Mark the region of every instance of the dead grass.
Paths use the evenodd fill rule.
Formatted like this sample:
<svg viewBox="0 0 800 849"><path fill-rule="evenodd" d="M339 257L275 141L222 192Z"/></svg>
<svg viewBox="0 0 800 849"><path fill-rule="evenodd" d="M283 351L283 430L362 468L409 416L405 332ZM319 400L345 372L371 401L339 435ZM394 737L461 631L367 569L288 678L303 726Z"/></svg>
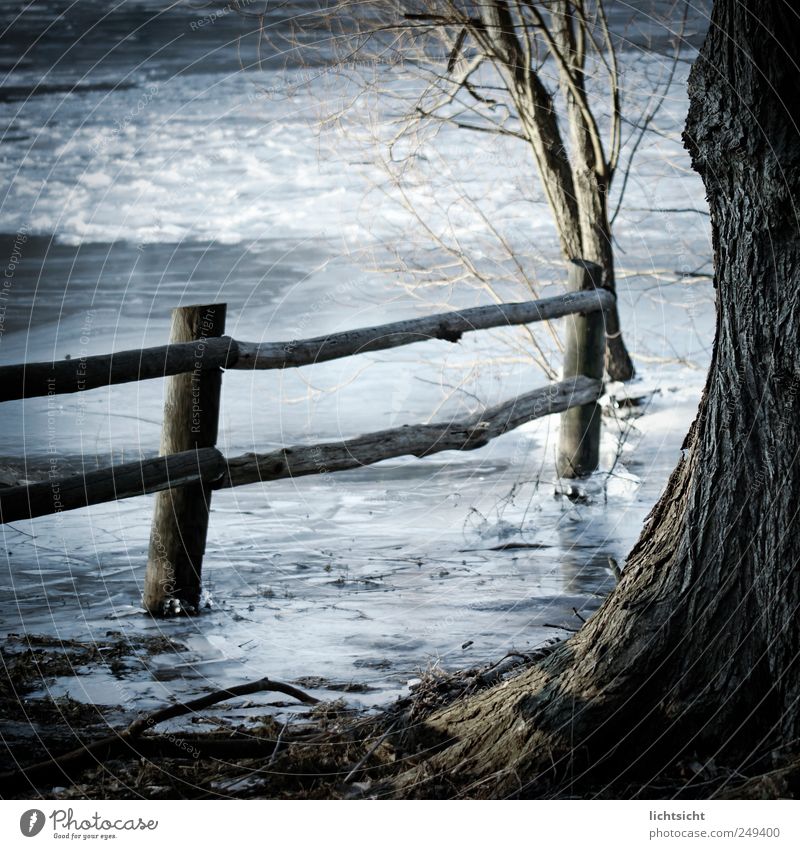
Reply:
<svg viewBox="0 0 800 849"><path fill-rule="evenodd" d="M155 729L140 737L152 755L138 758L133 751L91 765L68 780L32 788L21 777L6 783L5 798L79 799L174 799L221 798L320 799L392 796L392 779L420 763L448 742L437 738L425 721L433 712L516 675L551 652L557 641L532 655L511 654L490 665L450 673L433 664L406 696L382 712L362 713L351 708L344 699L322 703L285 724L268 714L242 724L215 715L212 731L190 736L164 734ZM164 638L143 637L135 641L111 631L103 643L52 640L45 637L10 635L0 685L0 713L18 729L4 736L8 765L29 764L75 747L77 738L83 746L109 734L111 718L98 707L68 699L31 698L29 694L54 678L81 674L101 663L123 674L132 658L182 649ZM580 789L583 798L792 798L800 788L798 761L763 775L746 776L717 765L700 767L689 760L676 765L646 786L609 784ZM459 788L440 785L441 796L456 795ZM31 738L31 727L42 737L38 746ZM298 678L294 684L314 683Z"/></svg>

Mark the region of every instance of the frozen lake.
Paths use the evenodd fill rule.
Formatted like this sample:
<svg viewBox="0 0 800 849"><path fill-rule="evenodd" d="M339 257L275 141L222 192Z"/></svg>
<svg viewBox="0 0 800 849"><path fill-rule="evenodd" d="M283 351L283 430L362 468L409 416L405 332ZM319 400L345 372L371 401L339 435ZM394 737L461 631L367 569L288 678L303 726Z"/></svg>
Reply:
<svg viewBox="0 0 800 849"><path fill-rule="evenodd" d="M315 694L335 698L349 681L368 685L347 699L364 706L386 702L431 662L453 669L539 646L592 612L613 584L608 557L623 561L675 462L700 396L714 327L710 242L702 189L680 144L688 64L681 64L653 133L642 146L616 226L621 321L640 376L628 390L649 398L634 419L608 405L601 472L588 484L585 504L555 497L553 461L557 418L534 422L476 452L386 462L360 471L253 486L214 494L204 575L215 606L199 618L153 622L139 612L152 504L149 496L2 527L2 633L53 634L65 639L100 640L108 632L167 634L189 648L116 677L108 671L59 679L48 690L84 701L154 707L168 698L268 675L279 679L320 678ZM88 2L42 4L14 19L23 3L0 3L10 33L0 53L1 253L5 265L19 248L0 335L0 363L72 357L166 342L171 307L193 303L227 302L229 335L250 341L290 339L490 302L487 290L467 285L418 285L396 253L419 256L421 240L412 217L384 187L382 172L353 138L315 131L322 93L311 84L277 97L301 72L276 61L242 71L235 48L242 21L224 11L200 27L213 10L146 2ZM220 448L230 454L335 438L471 411L541 385L547 378L530 358L521 331L468 334L459 345L431 342L286 372L231 372L224 377ZM481 138L446 131L409 180L410 192L423 207L446 196L453 173L505 231L543 296L560 292L564 276L552 227L534 182L521 187L520 170L531 167L526 151ZM2 405L3 457L83 456L102 464L155 453L161 428L161 380L60 397L55 410L43 399ZM659 39L645 52L646 18L628 47L631 92L664 70ZM468 210L457 210L462 238L491 270L488 236ZM529 297L498 265L496 297L517 301ZM553 344L542 326L536 338L552 354Z"/></svg>

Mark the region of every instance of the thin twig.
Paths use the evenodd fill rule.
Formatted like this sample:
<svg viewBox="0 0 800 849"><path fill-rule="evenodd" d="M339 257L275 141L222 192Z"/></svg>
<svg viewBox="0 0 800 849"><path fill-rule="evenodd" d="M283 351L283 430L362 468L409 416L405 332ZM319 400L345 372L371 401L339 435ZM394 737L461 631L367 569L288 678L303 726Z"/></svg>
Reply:
<svg viewBox="0 0 800 849"><path fill-rule="evenodd" d="M255 682L217 691L187 702L176 704L136 719L124 730L58 756L24 768L0 774L0 788L37 786L53 780L57 781L68 778L85 769L100 765L111 758L123 756L141 756L141 744L157 743L159 738L139 738L143 732L166 720L205 708L224 700L258 692L281 692L307 704L318 704L319 700L290 685L263 677ZM180 741L174 745L180 747Z"/></svg>
<svg viewBox="0 0 800 849"><path fill-rule="evenodd" d="M318 704L319 700L290 685L270 679L265 677L254 682L216 691L188 702L175 704L134 720L123 733L134 738L146 730L169 719L189 713L193 713L220 702L233 698L260 692L279 692L292 697L305 704Z"/></svg>
<svg viewBox="0 0 800 849"><path fill-rule="evenodd" d="M348 774L344 780L345 785L350 783L354 777L378 748L394 730L398 723L395 721L384 733L358 762Z"/></svg>
<svg viewBox="0 0 800 849"><path fill-rule="evenodd" d="M283 737L291 721L288 721L282 725L275 743L275 747L271 755L266 768L271 768L278 756L281 750L282 746Z"/></svg>

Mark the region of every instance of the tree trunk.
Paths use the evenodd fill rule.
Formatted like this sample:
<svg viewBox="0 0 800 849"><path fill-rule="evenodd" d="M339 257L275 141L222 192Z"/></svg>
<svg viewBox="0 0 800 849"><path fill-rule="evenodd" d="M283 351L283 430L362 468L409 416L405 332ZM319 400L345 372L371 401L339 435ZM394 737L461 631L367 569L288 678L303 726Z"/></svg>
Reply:
<svg viewBox="0 0 800 849"><path fill-rule="evenodd" d="M767 766L765 754L800 736L798 654L800 650L800 522L798 516L800 427L800 242L794 200L800 193L800 109L795 98L799 75L791 58L800 37L800 20L788 5L747 0L717 0L705 46L690 75L690 110L684 139L708 192L714 236L717 327L712 362L699 412L684 445L683 456L628 559L620 584L586 626L539 665L504 685L436 714L427 726L447 747L399 782L404 793L441 793L448 787L475 795L540 795L558 788L575 795L586 781L647 780L684 757L728 762L740 771Z"/></svg>
<svg viewBox="0 0 800 849"><path fill-rule="evenodd" d="M496 58L507 90L513 99L535 161L545 195L556 225L562 255L566 261L584 259L597 263L603 270L603 287L615 294L613 251L607 204L607 192L610 178L605 161L598 161L585 120L572 95L566 91L567 114L572 140L572 151L568 152L563 140L552 95L544 85L537 69L530 67L518 35L522 25L513 17L505 0L481 4L483 46ZM612 380L629 381L636 373L622 337L618 313L615 305L606 312L606 370ZM557 2L553 8L553 32L562 53L569 61L573 74L583 88L582 60L577 58L571 5Z"/></svg>
<svg viewBox="0 0 800 849"><path fill-rule="evenodd" d="M602 269L602 286L612 293L616 293L613 249L607 202L607 185L594 170L579 163L575 165L573 182L580 212L581 226L582 258L597 263ZM622 337L618 311L615 305L606 315L606 371L612 380L627 381L634 377L635 369Z"/></svg>
<svg viewBox="0 0 800 849"><path fill-rule="evenodd" d="M599 159L592 139L598 128L589 126L566 80L566 69L562 68L561 75L571 139L571 188L574 194L577 217L576 228L579 244L579 254L565 255L569 259L578 257L599 264L603 271L601 284L612 293L616 293L612 236L608 212L608 193L613 175L613 166L605 158ZM553 35L561 54L567 59L573 83L580 91L585 91L585 77L584 73L585 51L576 37L576 24L572 3L558 0L550 8ZM635 369L622 338L618 312L616 306L606 313L606 370L612 380L627 381L634 377Z"/></svg>

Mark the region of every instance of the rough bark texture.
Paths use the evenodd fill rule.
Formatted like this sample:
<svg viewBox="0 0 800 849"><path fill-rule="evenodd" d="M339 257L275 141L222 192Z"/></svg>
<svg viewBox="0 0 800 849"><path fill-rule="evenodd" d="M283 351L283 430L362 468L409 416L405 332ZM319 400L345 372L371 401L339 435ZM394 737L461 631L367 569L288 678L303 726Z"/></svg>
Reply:
<svg viewBox="0 0 800 849"><path fill-rule="evenodd" d="M723 759L745 770L766 753L797 740L800 733L798 654L800 650L800 524L798 517L800 427L800 244L794 200L800 189L800 136L798 132L797 69L791 59L800 34L797 14L784 3L726 0L715 3L710 33L689 80L691 105L684 139L707 189L714 231L718 320L713 358L698 416L685 442L683 456L628 559L620 585L586 626L538 667L488 693L436 715L428 727L447 748L400 782L403 793L442 792L442 784L477 795L550 793L556 782L562 792L577 793L589 775L594 783L633 775L645 781L682 756Z"/></svg>

